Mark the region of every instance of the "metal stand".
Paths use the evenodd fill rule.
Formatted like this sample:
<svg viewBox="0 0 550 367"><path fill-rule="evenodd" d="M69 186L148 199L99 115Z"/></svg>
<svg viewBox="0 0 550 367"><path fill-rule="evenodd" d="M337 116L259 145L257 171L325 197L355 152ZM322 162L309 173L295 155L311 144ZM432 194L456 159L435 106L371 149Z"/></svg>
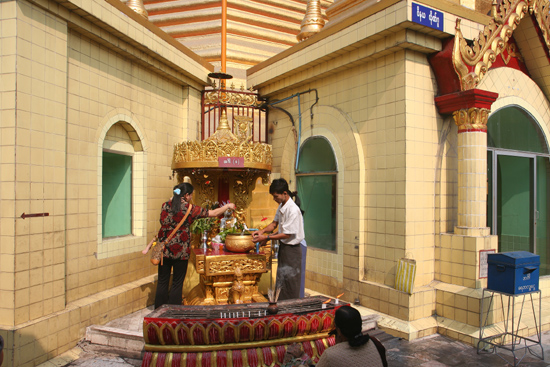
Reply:
<svg viewBox="0 0 550 367"><path fill-rule="evenodd" d="M510 366L517 366L523 359L527 355L527 351L534 356L544 360L544 352L541 340L541 328L540 324L541 316L541 291L537 291L514 295L488 289L484 289L482 295L480 318L480 334L477 346L477 352L493 352L506 362ZM488 326L488 321L495 294L501 295L501 305L503 320L504 331L498 334L484 337L483 335L485 330ZM537 339L533 339L518 335L521 320L526 298L526 295L530 297ZM513 357L513 363L509 362L499 351L501 349L509 351ZM490 293L489 304L484 313L485 292ZM519 315L516 322L516 297L522 297L518 306ZM535 303L533 295L538 294L538 314L535 310ZM541 353L539 355L533 352L532 348L537 346L540 347ZM523 355L517 355L515 354L523 350ZM505 296L508 300L505 306Z"/></svg>

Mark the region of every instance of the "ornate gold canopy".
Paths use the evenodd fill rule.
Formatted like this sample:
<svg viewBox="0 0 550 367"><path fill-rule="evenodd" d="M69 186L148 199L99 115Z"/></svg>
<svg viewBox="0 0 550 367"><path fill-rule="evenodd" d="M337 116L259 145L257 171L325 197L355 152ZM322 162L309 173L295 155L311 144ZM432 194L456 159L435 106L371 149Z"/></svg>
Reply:
<svg viewBox="0 0 550 367"><path fill-rule="evenodd" d="M196 141L186 141L175 145L174 149L172 165L173 170L183 169L216 168L220 168L220 162L219 158L242 157L244 161L242 168L249 168L270 171L272 162L272 149L271 145L263 143L251 142L250 131L251 118L246 116L235 116L237 136L233 134L230 129L225 111L223 111L218 128L212 136L200 142Z"/></svg>
<svg viewBox="0 0 550 367"><path fill-rule="evenodd" d="M175 144L172 163L172 169L178 173L178 180L182 181L185 175L192 179L197 194L196 200L199 205L209 200L214 202L217 198L220 180L228 182L230 200L235 203L239 211L246 209L252 200L251 194L255 187L256 180L261 177L263 184L267 185L272 163L272 145L252 141L251 134L252 117L234 115L234 120L236 135L231 131L225 110L223 109L217 131L210 137L202 141L186 141Z"/></svg>

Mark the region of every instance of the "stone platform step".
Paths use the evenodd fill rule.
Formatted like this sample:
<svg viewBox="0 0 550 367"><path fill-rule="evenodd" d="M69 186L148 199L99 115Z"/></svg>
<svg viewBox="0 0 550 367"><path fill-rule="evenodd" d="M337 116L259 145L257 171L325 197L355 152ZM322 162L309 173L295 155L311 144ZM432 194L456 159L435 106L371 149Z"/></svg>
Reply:
<svg viewBox="0 0 550 367"><path fill-rule="evenodd" d="M143 332L143 318L153 311L153 305L143 309L111 321L105 325L94 325L87 327L86 331L85 340L94 345L110 347L118 349L141 353L144 347Z"/></svg>
<svg viewBox="0 0 550 367"><path fill-rule="evenodd" d="M369 315L362 315L362 330L363 332L371 330L376 329L378 328L378 324L377 322L379 318L379 315L373 314Z"/></svg>
<svg viewBox="0 0 550 367"><path fill-rule="evenodd" d="M108 346L134 352L142 352L144 345L144 341L142 332L127 330L113 327L93 325L86 329L86 333L85 340L93 344L107 346Z"/></svg>

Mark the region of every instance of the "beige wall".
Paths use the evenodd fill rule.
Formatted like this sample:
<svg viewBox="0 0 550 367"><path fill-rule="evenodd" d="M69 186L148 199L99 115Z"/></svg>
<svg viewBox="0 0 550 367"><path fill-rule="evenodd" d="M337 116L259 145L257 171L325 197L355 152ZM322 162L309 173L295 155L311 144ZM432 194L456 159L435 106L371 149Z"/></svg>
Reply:
<svg viewBox="0 0 550 367"><path fill-rule="evenodd" d="M66 24L27 3L1 2L0 6L2 21L2 58L2 139L1 167L2 173L2 210L1 288L0 325L13 326L65 308L65 187L66 179L65 166L66 132L67 64L66 59L68 34ZM48 217L21 219L21 213L45 213L49 213Z"/></svg>
<svg viewBox="0 0 550 367"><path fill-rule="evenodd" d="M425 56L416 52L403 50L372 61L367 61L355 67L273 96L274 101L315 87L321 99L313 109L314 117L311 122L308 107L315 102L313 93L301 95L302 123L301 142L311 136L322 135L329 140L336 154L338 165L338 241L337 256L309 247L308 266L312 277L320 275L336 279L340 282L331 288L321 287L320 291L337 292L343 281L345 289L352 291L347 300L359 296L370 297L370 288L359 286L360 280L393 287L397 260L406 256L418 260L416 286L426 285L434 279L435 184L437 168L438 140L445 123L437 115L433 101L435 90L430 67ZM292 176L294 161L290 120L282 113L271 110L270 121L277 121L272 139L274 152L276 171ZM290 101L278 104L297 117L297 97ZM384 308L394 307L388 303Z"/></svg>
<svg viewBox="0 0 550 367"><path fill-rule="evenodd" d="M102 131L111 129L116 124L124 123L135 136L134 150L143 150L144 163L134 162L133 180L137 180L136 174L140 173L148 179L139 188L148 187L144 200L134 200L135 213L145 213L149 206L157 211L163 201L169 197L171 151L173 144L182 139L185 114L182 108L184 101L184 88L153 73L79 34L69 32L68 77L69 82L68 101L68 135L67 156L69 164L67 171L67 189L68 193L67 210L67 301L70 302L143 277L150 274L155 270L139 251L148 242L146 230L134 223L133 230L135 238L104 241L100 237L101 215L101 197L98 191L98 179L101 175L101 147L105 147L103 139L106 135ZM108 246L112 249L98 260L98 245ZM125 251L116 251L116 247L124 247L128 241L132 242ZM115 146L110 149L123 151ZM134 198L140 194L134 190Z"/></svg>

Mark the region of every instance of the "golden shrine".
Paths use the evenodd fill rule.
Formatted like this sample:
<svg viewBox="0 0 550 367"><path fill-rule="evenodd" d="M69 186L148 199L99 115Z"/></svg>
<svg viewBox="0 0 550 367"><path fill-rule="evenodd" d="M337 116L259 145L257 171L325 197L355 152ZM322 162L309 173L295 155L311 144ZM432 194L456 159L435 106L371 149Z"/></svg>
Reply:
<svg viewBox="0 0 550 367"><path fill-rule="evenodd" d="M210 136L201 141L186 141L175 145L172 162L172 170L177 173L179 183L186 176L191 179L196 191L195 199L199 204L208 201L223 201L230 200L236 204L238 211L243 212L247 209L251 201L251 193L254 188L256 180L261 177L263 184L267 186L272 163L272 149L271 145L261 142L254 141L254 125L258 125L263 122L254 123L254 117L238 113L256 109L263 103L258 101L255 94L242 91L229 91L222 89L205 92L203 98L203 106L212 106L216 113L207 123L203 123L203 132L209 129L211 124L217 125L215 132ZM228 117L228 109L232 112L233 126L233 132L229 124Z"/></svg>
<svg viewBox="0 0 550 367"><path fill-rule="evenodd" d="M254 124L254 111L260 104L255 93L222 89L220 83L220 88L204 92L203 99L204 112L209 118L206 124L203 118L203 137L212 125L216 126L215 132L201 141L186 141L175 145L172 163L172 170L177 173L178 183L189 177L195 189L195 203L202 206L207 203L232 201L236 205L235 216L244 223L256 183L260 177L264 185L268 184L272 161L272 149L270 144L254 141L254 131L259 131L260 118ZM254 253L235 253L224 250L217 251L198 249L196 238L190 259L199 275L200 283L186 296L185 305L210 305L234 303L267 302L258 291L258 284L262 274L267 273L271 252L268 247ZM212 73L217 78L231 77L221 73ZM228 121L228 109L232 118L233 130Z"/></svg>
<svg viewBox="0 0 550 367"><path fill-rule="evenodd" d="M258 292L258 284L262 275L268 271L268 264L270 256L269 250L263 250L258 253L236 253L220 250L216 252L211 249L204 251L200 249L192 249L191 257L202 282L187 295L185 304L192 305L198 304L207 305L237 304L259 302L267 302L266 298Z"/></svg>

